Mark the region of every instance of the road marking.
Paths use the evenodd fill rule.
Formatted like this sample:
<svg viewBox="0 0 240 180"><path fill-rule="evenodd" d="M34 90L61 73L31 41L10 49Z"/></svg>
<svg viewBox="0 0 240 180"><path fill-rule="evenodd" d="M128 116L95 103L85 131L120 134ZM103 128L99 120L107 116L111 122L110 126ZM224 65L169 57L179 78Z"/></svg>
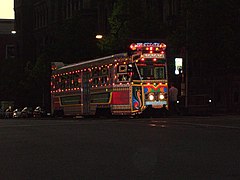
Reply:
<svg viewBox="0 0 240 180"><path fill-rule="evenodd" d="M192 123L180 122L182 123L177 122L173 122L180 125L186 125L195 126L210 127L220 128L231 129L235 129L240 130L240 127L236 126L232 126L218 125L206 124Z"/></svg>
<svg viewBox="0 0 240 180"><path fill-rule="evenodd" d="M79 125L98 124L104 124L108 123L121 124L138 124L147 125L151 127L160 127L162 128L171 127L171 125L183 125L199 127L204 127L209 128L207 127L218 128L231 129L240 130L240 126L231 126L225 125L209 124L193 123L187 122L183 122L171 121L163 120L139 121L130 121L106 120L99 121L95 120L87 121L69 121L65 120L67 121L59 121L48 123L48 122L36 124L16 124L12 123L10 124L0 123L0 128L5 128L24 127L30 127L49 126L55 126L74 125ZM25 123L27 122L22 122ZM39 122L34 122L37 123Z"/></svg>
<svg viewBox="0 0 240 180"><path fill-rule="evenodd" d="M67 121L69 120L65 120L63 121L57 121L53 123L53 122L48 123L48 122L45 121L45 123L33 124L14 124L14 122L13 122L10 124L3 124L1 121L0 126L0 128L18 127L30 127L47 126L55 126L72 125L82 125L97 124L110 123L114 122L115 123L116 121L109 120L105 120L97 121L99 120L83 121L77 121L73 120ZM21 122L23 123L27 123L27 121L25 122ZM35 123L39 123L37 122L35 121ZM42 120L38 121L41 122L41 121Z"/></svg>
<svg viewBox="0 0 240 180"><path fill-rule="evenodd" d="M0 125L0 128L5 128L12 127L10 128L15 127L32 127L47 126L56 126L71 125L78 125L93 124L91 123L86 123L74 122L70 123L72 122L66 123L67 122L61 123L57 122L57 123L52 124L54 123L49 124L45 123L47 124L20 124L4 125Z"/></svg>

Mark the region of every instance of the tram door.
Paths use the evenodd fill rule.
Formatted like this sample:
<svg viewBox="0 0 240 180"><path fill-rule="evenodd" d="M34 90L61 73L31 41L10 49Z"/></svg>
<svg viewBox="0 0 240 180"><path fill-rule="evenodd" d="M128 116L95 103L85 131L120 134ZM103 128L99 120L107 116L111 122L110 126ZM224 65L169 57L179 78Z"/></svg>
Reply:
<svg viewBox="0 0 240 180"><path fill-rule="evenodd" d="M83 98L83 113L84 115L88 115L90 112L90 91L89 76L90 74L87 72L83 72L83 77L82 79L83 83L82 81L83 85L83 94L82 92Z"/></svg>

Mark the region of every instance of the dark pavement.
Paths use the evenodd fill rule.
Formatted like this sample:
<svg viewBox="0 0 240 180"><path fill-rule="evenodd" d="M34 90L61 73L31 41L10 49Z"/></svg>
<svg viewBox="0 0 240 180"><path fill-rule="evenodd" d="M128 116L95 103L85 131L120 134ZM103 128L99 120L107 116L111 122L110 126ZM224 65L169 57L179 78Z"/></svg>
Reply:
<svg viewBox="0 0 240 180"><path fill-rule="evenodd" d="M88 119L60 119L56 120L50 119L37 120L23 119L0 119L0 180L17 179L31 180L38 179L115 179L215 179L240 179L240 116L227 116L193 117L180 117L141 119L127 119L123 118L119 119L100 120Z"/></svg>

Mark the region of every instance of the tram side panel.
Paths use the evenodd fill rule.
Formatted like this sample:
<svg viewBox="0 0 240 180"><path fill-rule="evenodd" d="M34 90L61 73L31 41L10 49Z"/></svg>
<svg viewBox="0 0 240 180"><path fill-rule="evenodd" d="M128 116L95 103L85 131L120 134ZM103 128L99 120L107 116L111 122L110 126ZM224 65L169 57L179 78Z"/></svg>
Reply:
<svg viewBox="0 0 240 180"><path fill-rule="evenodd" d="M113 93L112 91L111 107L113 116L114 115L127 115L131 114L131 110L130 97L129 93L130 95L129 87L121 87L117 88L114 88Z"/></svg>

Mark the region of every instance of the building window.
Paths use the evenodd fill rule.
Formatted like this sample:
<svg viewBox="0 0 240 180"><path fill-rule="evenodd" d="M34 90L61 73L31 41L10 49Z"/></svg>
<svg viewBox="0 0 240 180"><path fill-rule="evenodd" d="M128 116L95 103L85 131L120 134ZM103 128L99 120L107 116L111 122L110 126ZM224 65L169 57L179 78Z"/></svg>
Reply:
<svg viewBox="0 0 240 180"><path fill-rule="evenodd" d="M22 20L22 14L18 12L16 12L16 16L15 20L17 29L15 29L19 32L21 32L22 28L22 23L21 18Z"/></svg>
<svg viewBox="0 0 240 180"><path fill-rule="evenodd" d="M64 6L65 8L64 15L65 19L71 18L72 16L72 7L71 9L72 5L72 0L65 0L63 8Z"/></svg>
<svg viewBox="0 0 240 180"><path fill-rule="evenodd" d="M40 29L38 28L46 27L48 22L48 12L47 5L43 3L41 4L39 4L35 5L34 14L35 24L34 22L35 29Z"/></svg>
<svg viewBox="0 0 240 180"><path fill-rule="evenodd" d="M240 8L238 9L238 13L237 17L238 19L238 23L240 23Z"/></svg>
<svg viewBox="0 0 240 180"><path fill-rule="evenodd" d="M169 16L173 16L177 14L177 10L179 9L179 5L180 5L177 0L169 0L168 3L169 10L168 14Z"/></svg>
<svg viewBox="0 0 240 180"><path fill-rule="evenodd" d="M65 6L64 15L65 19L67 19L72 18L75 13L80 10L81 6L80 0L65 0L63 6L64 8Z"/></svg>
<svg viewBox="0 0 240 180"><path fill-rule="evenodd" d="M49 13L51 12L51 16L50 17L52 22L56 22L57 18L57 6L56 2L53 2L52 0L51 5L51 11Z"/></svg>
<svg viewBox="0 0 240 180"><path fill-rule="evenodd" d="M6 45L6 53L5 58L7 59L11 59L15 58L15 46L13 45Z"/></svg>
<svg viewBox="0 0 240 180"><path fill-rule="evenodd" d="M91 6L90 0L83 0L83 8L85 9L89 9Z"/></svg>
<svg viewBox="0 0 240 180"><path fill-rule="evenodd" d="M233 95L233 102L237 104L238 102L239 104L239 92L237 91L235 91Z"/></svg>

